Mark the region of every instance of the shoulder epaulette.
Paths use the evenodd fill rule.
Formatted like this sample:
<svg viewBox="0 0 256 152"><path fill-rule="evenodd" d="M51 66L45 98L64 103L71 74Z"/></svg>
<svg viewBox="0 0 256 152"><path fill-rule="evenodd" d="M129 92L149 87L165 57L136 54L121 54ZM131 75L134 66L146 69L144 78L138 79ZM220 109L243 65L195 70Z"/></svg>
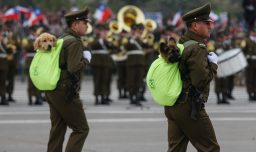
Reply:
<svg viewBox="0 0 256 152"><path fill-rule="evenodd" d="M199 43L200 48L201 47L205 47L206 49L206 45L202 43Z"/></svg>

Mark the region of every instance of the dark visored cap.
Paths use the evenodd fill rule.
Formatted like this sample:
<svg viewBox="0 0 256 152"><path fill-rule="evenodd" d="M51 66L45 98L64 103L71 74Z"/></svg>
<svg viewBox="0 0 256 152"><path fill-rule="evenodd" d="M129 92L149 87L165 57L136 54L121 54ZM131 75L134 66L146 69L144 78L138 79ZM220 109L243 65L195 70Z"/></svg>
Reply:
<svg viewBox="0 0 256 152"><path fill-rule="evenodd" d="M88 22L89 22L91 21L88 16L89 12L89 10L90 9L86 8L78 11L73 11L66 14L65 14L64 18L65 16L66 21L71 21L80 20L84 20Z"/></svg>
<svg viewBox="0 0 256 152"><path fill-rule="evenodd" d="M182 17L183 21L187 23L195 21L212 21L209 16L209 15L211 11L211 4L209 3L207 4L206 4L202 6L192 10L188 12L184 15Z"/></svg>

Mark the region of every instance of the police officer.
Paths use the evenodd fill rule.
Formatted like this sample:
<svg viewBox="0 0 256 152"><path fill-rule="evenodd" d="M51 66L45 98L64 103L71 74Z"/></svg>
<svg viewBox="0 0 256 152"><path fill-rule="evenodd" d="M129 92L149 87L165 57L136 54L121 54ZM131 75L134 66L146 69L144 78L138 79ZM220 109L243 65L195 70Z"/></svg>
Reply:
<svg viewBox="0 0 256 152"><path fill-rule="evenodd" d="M247 38L244 45L243 51L247 59L248 65L246 69L246 84L247 92L249 97L249 101L256 101L256 83L255 79L256 75L256 29L250 31L250 35L248 39Z"/></svg>
<svg viewBox="0 0 256 152"><path fill-rule="evenodd" d="M83 9L83 10L71 12L65 15L65 19L67 23L68 27L60 37L64 39L63 47L60 54L60 64L61 72L60 79L55 90L46 92L46 98L49 104L50 111L51 127L49 139L48 144L47 152L61 152L67 127L71 128L72 132L67 143L65 151L68 152L81 152L85 141L88 135L89 128L83 106L82 102L79 96L79 85L81 81L81 75L86 64L90 63L91 55L89 51L84 51L84 47L80 37L86 34L87 26L89 9Z"/></svg>
<svg viewBox="0 0 256 152"><path fill-rule="evenodd" d="M3 41L3 38L2 27L0 27L0 99L1 97L0 105L9 105L8 99L7 101L6 98L6 94L5 96L6 91L6 87L5 83L7 78L8 69L7 54L7 48Z"/></svg>
<svg viewBox="0 0 256 152"><path fill-rule="evenodd" d="M220 150L211 121L203 106L208 99L210 82L216 74L217 70L217 55L212 52L208 54L207 48L204 43L206 39L210 37L210 33L213 28L213 24L209 17L211 9L210 3L190 11L181 18L185 21L188 30L181 38L178 42L185 45L193 41L194 44L188 45L184 50L179 64L179 68L181 72L181 76L183 83L182 92L175 105L165 107L165 114L168 119L168 137L169 147L168 152L185 152L189 141L190 141L197 151L212 152L219 152Z"/></svg>
<svg viewBox="0 0 256 152"><path fill-rule="evenodd" d="M227 100L228 96L228 78L226 77L218 78L220 77L215 77L215 92L217 96L217 104L229 104L229 101ZM215 46L216 50L215 51L217 55L221 55L223 53L228 49L224 43L225 39L225 35L223 30L217 32L217 36Z"/></svg>
<svg viewBox="0 0 256 152"><path fill-rule="evenodd" d="M126 63L127 73L127 88L129 92L130 104L133 105L138 106L142 106L141 101L141 90L140 90L143 86L143 80L145 69L145 57L142 46L140 41L141 41L140 37L141 33L140 24L133 24L131 28L132 30L128 38L128 43L124 45L124 47L127 52L127 59Z"/></svg>
<svg viewBox="0 0 256 152"><path fill-rule="evenodd" d="M8 96L7 100L10 102L15 102L15 99L13 97L14 86L15 80L14 81L17 68L17 52L18 44L15 37L13 32L9 32L8 35L8 42L7 47L9 50L9 52L7 56L8 66L7 83L6 89Z"/></svg>
<svg viewBox="0 0 256 152"><path fill-rule="evenodd" d="M91 65L93 73L94 94L95 96L95 105L103 104L104 105L109 105L112 100L109 98L110 94L110 90L112 77L112 69L114 64L112 58L110 57L109 46L108 42L106 40L106 32L107 32L104 26L105 25L98 25L95 30L96 36L93 43L90 44L90 48L92 49L92 58Z"/></svg>

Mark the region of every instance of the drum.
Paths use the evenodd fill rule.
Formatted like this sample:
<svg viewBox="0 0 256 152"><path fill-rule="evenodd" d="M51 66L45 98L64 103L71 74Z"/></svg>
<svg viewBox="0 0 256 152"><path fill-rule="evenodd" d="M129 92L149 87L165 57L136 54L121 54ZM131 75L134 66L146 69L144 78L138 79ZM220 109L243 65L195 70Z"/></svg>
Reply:
<svg viewBox="0 0 256 152"><path fill-rule="evenodd" d="M221 54L218 58L218 62L217 77L224 77L232 75L244 69L247 65L247 61L243 53L240 48L235 48L230 50L229 50Z"/></svg>

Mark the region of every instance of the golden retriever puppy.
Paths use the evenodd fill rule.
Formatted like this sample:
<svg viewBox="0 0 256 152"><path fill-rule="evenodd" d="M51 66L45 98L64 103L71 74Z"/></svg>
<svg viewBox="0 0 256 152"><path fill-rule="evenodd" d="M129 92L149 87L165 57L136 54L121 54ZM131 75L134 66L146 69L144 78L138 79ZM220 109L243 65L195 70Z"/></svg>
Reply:
<svg viewBox="0 0 256 152"><path fill-rule="evenodd" d="M181 57L180 52L179 54L179 50L176 46L176 40L172 37L170 37L167 42L162 42L160 43L160 47L159 52L162 58L168 63L174 63L179 61Z"/></svg>
<svg viewBox="0 0 256 152"><path fill-rule="evenodd" d="M56 37L54 35L47 33L43 33L37 37L34 43L34 48L35 50L39 49L42 50L49 51L55 46L56 42Z"/></svg>

